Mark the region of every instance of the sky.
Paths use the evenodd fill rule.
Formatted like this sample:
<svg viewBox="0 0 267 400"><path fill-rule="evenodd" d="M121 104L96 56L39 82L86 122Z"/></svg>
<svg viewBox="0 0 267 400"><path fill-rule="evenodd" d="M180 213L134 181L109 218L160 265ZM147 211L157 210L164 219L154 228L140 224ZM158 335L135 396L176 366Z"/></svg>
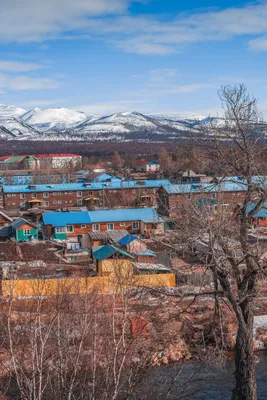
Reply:
<svg viewBox="0 0 267 400"><path fill-rule="evenodd" d="M245 83L249 91L257 98L260 110L267 119L267 1L213 0L50 0L0 0L0 104L13 104L28 110L34 108L64 107L85 111L88 115L95 114L105 115L125 111L136 111L144 113L191 113L205 116L221 114L218 91L222 85Z"/></svg>

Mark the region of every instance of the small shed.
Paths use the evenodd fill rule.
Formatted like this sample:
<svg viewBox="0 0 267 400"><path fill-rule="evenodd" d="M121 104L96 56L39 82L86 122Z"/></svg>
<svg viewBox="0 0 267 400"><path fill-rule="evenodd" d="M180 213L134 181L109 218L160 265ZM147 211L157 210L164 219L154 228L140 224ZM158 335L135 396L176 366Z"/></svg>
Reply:
<svg viewBox="0 0 267 400"><path fill-rule="evenodd" d="M132 275L133 271L132 265L132 261L135 260L133 256L127 252L113 245L107 244L109 245L102 246L93 252L93 257L96 261L97 267L97 271L98 275L103 276L117 275L119 273L120 276Z"/></svg>
<svg viewBox="0 0 267 400"><path fill-rule="evenodd" d="M34 239L38 239L38 228L33 224L22 218L17 219L11 223L11 234L18 242L27 241Z"/></svg>

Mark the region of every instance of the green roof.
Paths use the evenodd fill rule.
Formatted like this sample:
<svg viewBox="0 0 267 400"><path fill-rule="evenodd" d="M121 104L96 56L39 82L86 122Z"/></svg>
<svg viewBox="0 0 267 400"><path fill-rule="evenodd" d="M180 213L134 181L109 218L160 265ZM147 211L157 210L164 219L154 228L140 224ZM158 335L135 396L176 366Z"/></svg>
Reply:
<svg viewBox="0 0 267 400"><path fill-rule="evenodd" d="M11 163L17 163L21 161L26 157L24 156L11 156L11 157L5 160L4 163L8 164Z"/></svg>
<svg viewBox="0 0 267 400"><path fill-rule="evenodd" d="M98 261L102 261L118 253L130 258L134 259L134 257L132 255L125 251L113 245L105 245L100 248L93 253L93 257Z"/></svg>

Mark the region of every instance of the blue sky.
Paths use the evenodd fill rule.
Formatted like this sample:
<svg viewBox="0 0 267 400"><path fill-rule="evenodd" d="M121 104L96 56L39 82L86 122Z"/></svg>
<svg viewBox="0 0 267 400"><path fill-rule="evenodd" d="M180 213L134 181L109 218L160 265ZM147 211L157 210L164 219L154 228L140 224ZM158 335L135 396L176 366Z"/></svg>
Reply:
<svg viewBox="0 0 267 400"><path fill-rule="evenodd" d="M35 107L66 107L83 110L89 114L108 114L120 111L138 111L146 113L194 113L205 115L221 112L217 92L221 85L245 83L250 91L259 99L259 107L267 119L267 75L266 71L267 53L267 0L257 2L196 0L141 0L137 1L125 0L0 0L1 20L0 35L0 103L13 104L28 109Z"/></svg>

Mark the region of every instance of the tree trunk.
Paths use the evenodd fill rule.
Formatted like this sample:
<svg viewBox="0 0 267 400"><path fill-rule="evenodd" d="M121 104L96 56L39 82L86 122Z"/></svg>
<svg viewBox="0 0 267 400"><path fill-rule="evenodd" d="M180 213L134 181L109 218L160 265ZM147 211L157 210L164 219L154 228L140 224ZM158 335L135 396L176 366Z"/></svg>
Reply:
<svg viewBox="0 0 267 400"><path fill-rule="evenodd" d="M241 324L239 320L239 325L235 349L235 368L236 366L235 374L236 386L233 392L232 400L257 400L256 383L256 376L255 359L253 345L253 314L251 310L251 303L246 303L242 308L242 312L245 321Z"/></svg>

